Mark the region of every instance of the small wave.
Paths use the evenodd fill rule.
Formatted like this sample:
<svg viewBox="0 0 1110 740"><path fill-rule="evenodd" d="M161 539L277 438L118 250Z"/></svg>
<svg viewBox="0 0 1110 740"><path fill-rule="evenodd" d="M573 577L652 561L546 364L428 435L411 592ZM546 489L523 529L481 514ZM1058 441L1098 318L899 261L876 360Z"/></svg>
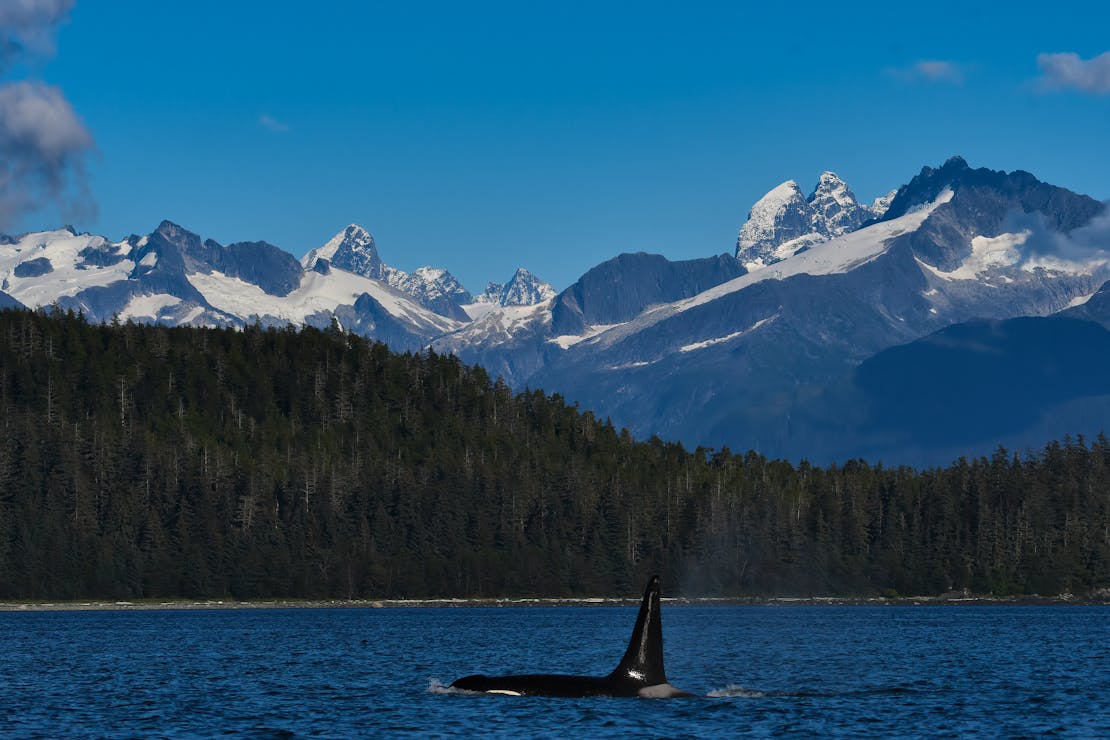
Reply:
<svg viewBox="0 0 1110 740"><path fill-rule="evenodd" d="M799 690L791 691L763 691L747 688L733 684L724 688L711 691L706 695L711 698L831 698L887 694L917 693L912 689L899 686L837 691Z"/></svg>
<svg viewBox="0 0 1110 740"><path fill-rule="evenodd" d="M457 688L447 684L443 684L439 679L431 677L427 691L432 694L449 695L478 695L482 692L475 692Z"/></svg>
<svg viewBox="0 0 1110 740"><path fill-rule="evenodd" d="M711 698L759 698L766 697L770 695L766 692L745 688L741 686L731 684L724 688L711 691L706 695Z"/></svg>

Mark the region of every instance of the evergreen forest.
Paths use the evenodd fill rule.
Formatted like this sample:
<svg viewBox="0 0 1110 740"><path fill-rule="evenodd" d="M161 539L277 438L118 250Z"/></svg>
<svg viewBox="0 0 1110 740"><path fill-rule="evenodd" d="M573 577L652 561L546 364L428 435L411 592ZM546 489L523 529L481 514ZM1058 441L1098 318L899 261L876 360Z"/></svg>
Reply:
<svg viewBox="0 0 1110 740"><path fill-rule="evenodd" d="M649 574L661 573L671 596L932 595L958 590L997 595L1089 593L1110 587L1110 440L1067 439L1021 455L1005 451L924 471L851 461L827 468L767 459L753 452L695 449L655 438L641 440L557 396L536 389L516 393L481 369L430 351L403 354L338 330L173 328L138 324L93 325L78 314L0 311L0 599L273 598L350 598L628 595L636 592Z"/></svg>

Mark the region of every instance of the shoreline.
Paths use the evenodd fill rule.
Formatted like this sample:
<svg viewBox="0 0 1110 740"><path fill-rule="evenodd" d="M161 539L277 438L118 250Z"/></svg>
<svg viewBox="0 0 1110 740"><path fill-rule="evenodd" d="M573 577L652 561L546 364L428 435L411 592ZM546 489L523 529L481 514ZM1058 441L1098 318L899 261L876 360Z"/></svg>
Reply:
<svg viewBox="0 0 1110 740"><path fill-rule="evenodd" d="M367 599L274 599L241 601L228 599L196 600L156 599L130 601L126 600L18 601L0 602L0 612L152 611L244 610L261 609L361 609L553 607L610 606L637 606L640 598L526 598ZM1110 606L1110 595L1100 595L1043 597L1039 596L999 597L976 595L950 595L918 597L672 597L661 599L666 606L765 606L769 607L816 606Z"/></svg>

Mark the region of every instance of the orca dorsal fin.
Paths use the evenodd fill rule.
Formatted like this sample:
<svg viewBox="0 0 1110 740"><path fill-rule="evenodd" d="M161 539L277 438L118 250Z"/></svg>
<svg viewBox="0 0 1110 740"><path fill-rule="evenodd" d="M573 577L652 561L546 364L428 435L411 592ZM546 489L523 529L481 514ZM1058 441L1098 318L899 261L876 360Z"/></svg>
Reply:
<svg viewBox="0 0 1110 740"><path fill-rule="evenodd" d="M667 683L664 667L660 603L660 581L658 576L653 576L647 585L628 648L623 658L615 670L609 675L611 679L630 680L649 686Z"/></svg>

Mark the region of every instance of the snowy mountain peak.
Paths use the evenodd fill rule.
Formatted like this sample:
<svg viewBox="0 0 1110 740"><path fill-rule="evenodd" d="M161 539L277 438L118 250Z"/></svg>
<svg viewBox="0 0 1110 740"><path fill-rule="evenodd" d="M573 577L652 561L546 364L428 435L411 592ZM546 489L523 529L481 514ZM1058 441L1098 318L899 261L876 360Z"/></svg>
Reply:
<svg viewBox="0 0 1110 740"><path fill-rule="evenodd" d="M818 184L808 200L813 211L812 232L831 237L840 236L855 230L865 221L872 217L870 210L860 204L846 183L833 172L826 171L820 176Z"/></svg>
<svg viewBox="0 0 1110 740"><path fill-rule="evenodd" d="M155 230L152 235L156 235L173 245L184 248L200 245L201 241L200 236L169 220L163 220Z"/></svg>
<svg viewBox="0 0 1110 740"><path fill-rule="evenodd" d="M945 188L951 188L958 191L966 187L999 189L1011 193L1036 187L1039 181L1029 173L1018 170L1010 173L982 168L972 169L961 156L952 156L938 168L926 166L908 183L897 190L882 218L895 218L929 201Z"/></svg>
<svg viewBox="0 0 1110 740"><path fill-rule="evenodd" d="M813 194L810 197L811 202L819 193L842 193L846 191L854 202L854 196L851 196L846 184L835 172L825 170L819 177L818 183Z"/></svg>
<svg viewBox="0 0 1110 740"><path fill-rule="evenodd" d="M393 287L416 299L424 306L442 315L466 321L467 316L460 306L471 300L471 295L451 273L445 269L425 266L416 269L411 274L383 265L383 280Z"/></svg>
<svg viewBox="0 0 1110 740"><path fill-rule="evenodd" d="M875 198L870 207L871 212L875 218L881 218L885 215L898 191L896 188L885 195Z"/></svg>
<svg viewBox="0 0 1110 740"><path fill-rule="evenodd" d="M821 174L811 195L805 199L795 180L788 180L770 191L753 206L745 223L738 233L736 256L748 270L755 270L804 251L815 245L856 230L864 223L881 215L868 206L860 204L847 184L834 172L826 171ZM877 199L876 204L885 212L890 196L887 200Z"/></svg>
<svg viewBox="0 0 1110 740"><path fill-rule="evenodd" d="M821 175L813 192L807 200L813 206L826 203L835 204L843 208L855 207L859 205L854 194L840 177L831 171L825 171Z"/></svg>
<svg viewBox="0 0 1110 740"><path fill-rule="evenodd" d="M364 228L356 224L350 224L321 247L311 250L301 260L302 266L310 269L317 259L326 259L335 267L376 279L382 279L382 264L372 235Z"/></svg>
<svg viewBox="0 0 1110 740"><path fill-rule="evenodd" d="M411 274L385 264L380 257L373 236L364 228L356 224L350 224L321 247L311 250L301 259L303 268L311 270L317 261L326 260L329 268L334 267L382 282L414 299L423 306L443 316L459 320L466 320L467 316L460 306L472 297L447 270L427 266L419 268Z"/></svg>
<svg viewBox="0 0 1110 740"><path fill-rule="evenodd" d="M555 298L556 292L551 285L541 280L526 269L522 267L517 269L511 279L505 283L488 282L484 292L472 298L472 302L463 307L468 316L475 321L506 308L535 306Z"/></svg>
<svg viewBox="0 0 1110 740"><path fill-rule="evenodd" d="M812 241L814 213L795 180L788 180L771 190L752 206L748 219L738 232L736 256L750 270L774 263L808 246Z"/></svg>
<svg viewBox="0 0 1110 740"><path fill-rule="evenodd" d="M515 272L511 279L505 283L489 282L482 294L474 298L474 304L490 304L496 306L506 306L519 305L523 306L539 304L555 296L555 290L551 285L543 281L521 266Z"/></svg>
<svg viewBox="0 0 1110 740"><path fill-rule="evenodd" d="M774 188L761 198L752 208L752 212L772 216L785 206L805 199L798 183L794 180L787 180Z"/></svg>
<svg viewBox="0 0 1110 740"><path fill-rule="evenodd" d="M413 275L418 277L423 280L430 283L440 280L445 276L450 276L449 272L442 268L438 268L431 266L422 266L413 271Z"/></svg>
<svg viewBox="0 0 1110 740"><path fill-rule="evenodd" d="M499 302L502 306L515 305L534 305L554 297L555 291L551 285L541 280L521 266L516 271L511 279L502 289Z"/></svg>

